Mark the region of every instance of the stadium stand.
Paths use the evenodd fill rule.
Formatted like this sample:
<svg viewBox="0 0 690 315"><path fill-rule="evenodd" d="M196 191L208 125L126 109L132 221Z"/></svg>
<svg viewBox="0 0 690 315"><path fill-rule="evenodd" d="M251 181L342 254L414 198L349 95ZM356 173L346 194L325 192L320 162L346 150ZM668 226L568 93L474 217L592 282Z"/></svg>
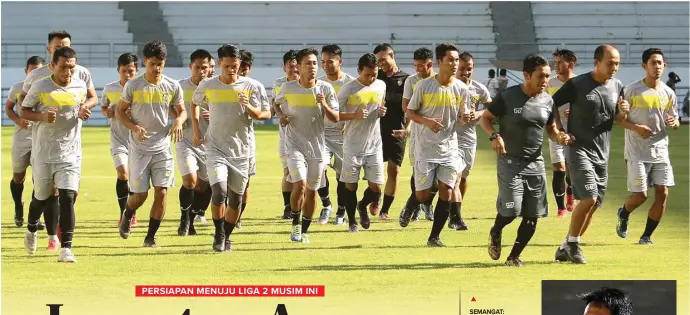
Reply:
<svg viewBox="0 0 690 315"><path fill-rule="evenodd" d="M533 16L540 54L549 55L557 47L569 48L579 55L592 55L596 47L603 42L616 45L621 52L622 63L631 64L639 64L642 51L651 46L661 48L665 52L669 65L688 65L688 43L689 39L688 2L605 2L597 2L590 5L573 2L532 2Z"/></svg>
<svg viewBox="0 0 690 315"><path fill-rule="evenodd" d="M371 2L364 6L339 3L315 3L301 4L299 10L294 9L295 4L288 2L260 3L161 2L161 9L176 43L184 59L195 49L202 48L214 51L219 43L231 41L255 53L256 65L273 66L280 63L282 54L288 49L312 46L318 47L324 44L336 42L342 46L344 63L353 63L364 53L372 51L375 45L382 42L392 42L395 46L401 64L412 64L412 52L420 46L427 46L444 41L461 43L463 48L474 52L479 62L486 63L495 56L495 45L492 19L488 3L392 3Z"/></svg>
<svg viewBox="0 0 690 315"><path fill-rule="evenodd" d="M33 55L48 56L45 47L47 40L47 32L58 29L67 29L73 37L73 46L80 54L80 64L88 67L111 66L115 63L118 50L125 52L130 49L134 36L128 32L128 24L123 18L123 13L116 2L3 2L1 11L2 25L2 67L23 67L28 57ZM113 47L121 44L130 44L123 47Z"/></svg>

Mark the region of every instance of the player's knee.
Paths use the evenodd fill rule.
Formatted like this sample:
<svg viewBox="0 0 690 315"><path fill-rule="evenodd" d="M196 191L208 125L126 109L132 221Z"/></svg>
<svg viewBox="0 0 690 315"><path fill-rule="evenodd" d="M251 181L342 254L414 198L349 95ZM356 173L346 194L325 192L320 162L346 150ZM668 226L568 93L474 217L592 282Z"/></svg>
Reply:
<svg viewBox="0 0 690 315"><path fill-rule="evenodd" d="M553 165L552 163L553 171L556 172L565 172L566 170L565 163L554 163Z"/></svg>
<svg viewBox="0 0 690 315"><path fill-rule="evenodd" d="M668 195L668 187L666 186L655 186L655 197L657 200L661 200L665 201L667 199Z"/></svg>
<svg viewBox="0 0 690 315"><path fill-rule="evenodd" d="M20 173L14 173L13 176L13 182L17 184L20 184L24 182L26 174L26 172L22 172Z"/></svg>
<svg viewBox="0 0 690 315"><path fill-rule="evenodd" d="M597 197L589 197L585 198L581 198L580 200L580 204L582 204L582 206L588 209L592 209L596 205Z"/></svg>
<svg viewBox="0 0 690 315"><path fill-rule="evenodd" d="M59 189L59 195L58 199L60 204L63 205L72 205L75 203L76 195L76 191L67 189Z"/></svg>
<svg viewBox="0 0 690 315"><path fill-rule="evenodd" d="M222 183L217 183L213 185L212 186L212 201L215 206L219 206L225 203L227 196L228 192L227 191L227 184L224 182L220 182Z"/></svg>
<svg viewBox="0 0 690 315"><path fill-rule="evenodd" d="M417 191L415 192L415 196L417 200L419 203L423 203L427 201L430 195L430 193L429 189L425 189L427 190Z"/></svg>
<svg viewBox="0 0 690 315"><path fill-rule="evenodd" d="M389 178L392 177L396 180L399 172L399 166L389 161L387 165L387 170Z"/></svg>
<svg viewBox="0 0 690 315"><path fill-rule="evenodd" d="M154 199L159 200L161 200L167 196L167 188L161 187L155 187L154 190Z"/></svg>
<svg viewBox="0 0 690 315"><path fill-rule="evenodd" d="M356 192L357 188L358 188L358 184L356 183L346 183L345 185L347 190L351 192Z"/></svg>
<svg viewBox="0 0 690 315"><path fill-rule="evenodd" d="M240 206L242 200L242 196L236 193L231 191L228 195L228 206L233 209L238 210Z"/></svg>
<svg viewBox="0 0 690 315"><path fill-rule="evenodd" d="M380 193L381 191L381 185L380 185L376 183L369 182L369 186L368 184L369 189L375 193Z"/></svg>
<svg viewBox="0 0 690 315"><path fill-rule="evenodd" d="M293 183L292 182L293 187L292 185L294 191L303 192L304 192L305 189L307 185L307 181L305 180L301 180Z"/></svg>
<svg viewBox="0 0 690 315"><path fill-rule="evenodd" d="M206 181L199 179L198 179L194 187L195 192L200 193L201 193L205 192L208 187L208 183Z"/></svg>
<svg viewBox="0 0 690 315"><path fill-rule="evenodd" d="M183 185L185 188L190 190L195 188L197 183L197 179L193 176L190 174L188 175L183 177Z"/></svg>
<svg viewBox="0 0 690 315"><path fill-rule="evenodd" d="M647 200L648 196L647 191L643 191L641 192L634 192L633 195L635 199L639 202L643 203ZM655 192L656 194L656 189Z"/></svg>
<svg viewBox="0 0 690 315"><path fill-rule="evenodd" d="M537 223L538 219L537 217L523 217L522 222L524 224L530 227L536 228Z"/></svg>
<svg viewBox="0 0 690 315"><path fill-rule="evenodd" d="M128 181L129 175L127 169L123 166L121 166L117 168L117 177L119 180Z"/></svg>

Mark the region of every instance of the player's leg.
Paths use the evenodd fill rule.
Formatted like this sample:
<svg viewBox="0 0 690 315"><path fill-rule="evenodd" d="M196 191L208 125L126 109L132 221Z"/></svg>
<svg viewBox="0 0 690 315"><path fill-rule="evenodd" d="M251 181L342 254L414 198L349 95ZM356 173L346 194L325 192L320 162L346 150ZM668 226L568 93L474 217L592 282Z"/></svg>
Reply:
<svg viewBox="0 0 690 315"><path fill-rule="evenodd" d="M435 247L446 247L440 240L440 235L448 219L450 212L454 189L458 176L458 164L463 164L460 166L464 167L464 163L453 162L449 164L438 164L435 169L435 178L438 179L438 197L434 214L434 220L431 232L429 236L427 245Z"/></svg>
<svg viewBox="0 0 690 315"><path fill-rule="evenodd" d="M283 178L281 181L281 186L282 194L284 202L284 209L282 219L292 219L291 213L292 213L291 201L291 197L293 189L292 180L291 182L290 173L287 164L287 158L283 156L280 157L283 168Z"/></svg>
<svg viewBox="0 0 690 315"><path fill-rule="evenodd" d="M455 222L455 230L468 230L467 226L462 218L462 202L466 195L467 189L467 179L469 176L475 160L476 152L476 147L472 148L459 148L459 152L461 153L461 160L464 166L461 165L460 177L457 182L454 193L454 201L451 205L451 218L449 221L449 226L451 229L451 222Z"/></svg>
<svg viewBox="0 0 690 315"><path fill-rule="evenodd" d="M61 249L58 258L58 262L76 263L76 259L71 251L72 241L75 228L75 211L74 207L76 195L79 187L79 183L81 172L79 164L71 163L61 163L54 175L56 188L59 190L59 204L60 208L59 223L61 235Z"/></svg>
<svg viewBox="0 0 690 315"><path fill-rule="evenodd" d="M627 160L627 185L628 191L632 193L626 199L622 207L618 209L618 221L616 227L616 232L619 237L623 238L627 238L628 228L629 214L635 210L645 202L648 197L647 193L648 189L648 174L651 170L652 164L639 161Z"/></svg>
<svg viewBox="0 0 690 315"><path fill-rule="evenodd" d="M187 236L189 231L189 221L192 204L195 198L195 189L197 182L197 173L199 169L199 160L192 149L185 142L180 142L176 144L177 162L177 166L182 177L182 184L179 190L180 217L178 232L178 236Z"/></svg>
<svg viewBox="0 0 690 315"><path fill-rule="evenodd" d="M322 205L322 209L320 213L318 223L322 225L327 224L330 217L332 213L333 208L330 200L329 191L330 187L330 183L327 176L327 170L325 167L322 175L320 184L317 190L319 196L321 200Z"/></svg>
<svg viewBox="0 0 690 315"><path fill-rule="evenodd" d="M608 173L606 164L594 164L594 170L596 186L597 195L597 199L594 207L590 211L580 232L580 236L583 236L591 223L596 210L602 207L604 200L605 194L607 187Z"/></svg>
<svg viewBox="0 0 690 315"><path fill-rule="evenodd" d="M127 205L127 201L130 194L129 183L128 158L128 154L120 153L113 156L117 177L116 182L116 194L119 208L118 221L118 227L123 216L122 215L125 210ZM131 226L134 226L134 222L132 222ZM133 217L133 221L137 220Z"/></svg>
<svg viewBox="0 0 690 315"><path fill-rule="evenodd" d="M675 185L672 166L669 161L664 163L656 163L652 164L651 171L649 175L651 182L655 187L655 193L654 202L649 211L645 229L639 241L639 244L648 245L652 245L651 237L665 213L668 196L668 188Z"/></svg>
<svg viewBox="0 0 690 315"><path fill-rule="evenodd" d="M491 228L489 232L488 253L491 259L498 260L501 255L501 248L502 232L504 228L515 220L515 218L522 212L524 186L522 180L522 176L499 162L497 166L498 194L496 204L497 213L494 224Z"/></svg>
<svg viewBox="0 0 690 315"><path fill-rule="evenodd" d="M557 214L560 217L564 217L566 214L565 198L566 188L565 176L566 178L565 159L563 150L563 146L557 144L552 141L549 141L550 154L553 172L552 185L552 190L555 198L558 211Z"/></svg>
<svg viewBox="0 0 690 315"><path fill-rule="evenodd" d="M228 185L227 206L223 224L224 236L224 251L232 251L231 245L230 236L239 221L241 214L242 195L243 196L249 180L248 176L250 163L249 159L242 161L232 161L230 166L228 169Z"/></svg>
<svg viewBox="0 0 690 315"><path fill-rule="evenodd" d="M130 189L133 194L128 197L126 208L123 215L123 220L120 221L119 232L122 239L127 239L131 233L131 222L137 211L147 199L150 186L152 159L151 155L138 154L140 153L133 151L130 154L128 165L130 173Z"/></svg>
<svg viewBox="0 0 690 315"><path fill-rule="evenodd" d="M384 173L384 162L381 155L375 154L377 155L370 155L361 157L361 164L364 170L364 175L368 181L368 188L363 192L363 197L358 204L358 211L360 215L362 227L367 230L370 225L370 219L367 213L367 206L375 201L380 199L382 193L381 188L385 182Z"/></svg>
<svg viewBox="0 0 690 315"><path fill-rule="evenodd" d="M400 141L392 137L390 132L386 131L387 133L382 132L383 154L383 160L388 163L386 168L387 176L384 191L384 203L381 208L381 213L388 213L397 192L399 172L404 157L405 141ZM370 206L370 213L375 216L378 211L378 199L374 205Z"/></svg>
<svg viewBox="0 0 690 315"><path fill-rule="evenodd" d="M575 200L573 192L572 187L569 170L568 171L567 161L566 163L566 175L565 179L566 185L566 209L568 212L572 212L575 206ZM564 148L565 151L568 148Z"/></svg>
<svg viewBox="0 0 690 315"><path fill-rule="evenodd" d="M333 164L333 168L336 172L337 188L337 202L338 208L336 214L335 225L341 225L345 224L345 218L348 192L345 183L341 181L343 164L343 158L342 145L340 145L339 149L340 150L334 153Z"/></svg>
<svg viewBox="0 0 690 315"><path fill-rule="evenodd" d="M555 255L559 261L559 251L565 251L564 254L567 254L568 260L578 264L582 264L586 263L584 256L579 245L582 233L586 230L587 221L591 220L591 216L596 209L599 193L594 166L588 157L577 154L574 159L569 159L570 163L574 195L579 201L572 214L567 237Z"/></svg>
<svg viewBox="0 0 690 315"><path fill-rule="evenodd" d="M246 186L243 193L240 208L240 215L236 225L237 230L241 230L241 221L243 214L246 209L249 197L249 188L251 181L251 177L256 174L256 162L255 157L251 157L249 161L249 168Z"/></svg>
<svg viewBox="0 0 690 315"><path fill-rule="evenodd" d="M349 232L358 232L358 223L356 218L357 204L358 199L357 194L358 185L361 167L361 160L359 160L357 156L349 155L350 154L343 156L343 163L341 171L342 171L340 179L341 182L345 183L345 190L343 198L346 200L346 211L348 218Z"/></svg>
<svg viewBox="0 0 690 315"><path fill-rule="evenodd" d="M457 180L452 194L450 211L448 221L448 228L454 230L460 230L459 226L460 216L460 209L462 202L463 195L460 190L460 184L461 180Z"/></svg>
<svg viewBox="0 0 690 315"><path fill-rule="evenodd" d="M14 219L17 227L22 227L24 223L24 203L22 200L22 196L24 188L24 183L27 169L30 164L31 156L30 146L24 153L23 151L13 145L12 151L13 171L13 177L10 183L10 188L11 194L15 207L15 212Z"/></svg>
<svg viewBox="0 0 690 315"><path fill-rule="evenodd" d="M316 191L319 185L325 164L325 163L319 160L307 160L306 165L307 171L306 184L302 209L301 242L304 243L309 243L308 232L311 222L316 210Z"/></svg>
<svg viewBox="0 0 690 315"><path fill-rule="evenodd" d="M406 204L400 214L399 221L400 227L406 227L409 223L413 215L418 209L421 203L418 197L418 193L425 194L430 194L431 189L435 175L435 169L433 164L416 160L413 167L413 175L414 179L413 188L410 195L407 200Z"/></svg>
<svg viewBox="0 0 690 315"><path fill-rule="evenodd" d="M195 220L197 215L202 215L208 207L211 201L212 192L209 184L208 183L208 171L206 165L206 159L204 156L203 159L197 159L197 164L199 165L199 169L197 172L197 178L196 185L194 188L194 198L189 213L189 228L188 235L198 235L194 227Z"/></svg>
<svg viewBox="0 0 690 315"><path fill-rule="evenodd" d="M290 216L292 220L292 229L290 237L292 241L298 242L302 242L302 228L300 224L300 217L302 213L302 208L305 201L305 192L307 184L307 163L304 156L296 152L287 158L287 162L289 171L289 178L291 182L292 190L290 197ZM315 188L318 187L318 181Z"/></svg>
<svg viewBox="0 0 690 315"><path fill-rule="evenodd" d="M167 209L167 194L168 188L174 187L174 162L171 154L166 152L157 154L153 157L155 162L151 165L151 181L154 188L154 198L151 210L148 231L144 241L144 247L150 247L154 248L158 247L155 237Z"/></svg>
<svg viewBox="0 0 690 315"><path fill-rule="evenodd" d="M44 211L48 207L49 199L53 197L53 173L51 164L38 162L34 160L32 164L33 166L34 193L29 207L27 230L25 234L24 244L25 248L29 254L35 254L37 247L37 233L39 220Z"/></svg>
<svg viewBox="0 0 690 315"><path fill-rule="evenodd" d="M505 264L509 266L514 266L521 267L524 265L520 258L521 254L535 233L537 224L538 218L544 217L548 215L548 210L546 180L546 175L524 176L523 187L522 205L521 214L523 218L521 223L517 231L517 235L512 249L507 259Z"/></svg>
<svg viewBox="0 0 690 315"><path fill-rule="evenodd" d="M45 222L46 230L48 237L48 243L47 250L57 250L59 243L59 216L60 212L59 199L59 192L57 188L53 186L51 189L52 191L51 195L48 199L46 203L46 207L44 209L43 214Z"/></svg>
<svg viewBox="0 0 690 315"><path fill-rule="evenodd" d="M212 217L215 229L213 243L212 247L215 252L222 252L225 248L225 241L224 220L226 209L228 190L228 185L229 167L225 164L223 158L208 155L207 158L208 178L212 193L211 206Z"/></svg>

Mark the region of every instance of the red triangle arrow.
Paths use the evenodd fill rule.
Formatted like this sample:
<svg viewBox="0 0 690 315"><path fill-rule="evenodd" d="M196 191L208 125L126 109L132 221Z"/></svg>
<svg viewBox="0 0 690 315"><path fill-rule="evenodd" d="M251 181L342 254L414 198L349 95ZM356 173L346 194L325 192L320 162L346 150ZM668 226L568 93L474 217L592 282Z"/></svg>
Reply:
<svg viewBox="0 0 690 315"><path fill-rule="evenodd" d="M476 301L475 297L472 297L472 300L470 301L475 302Z"/></svg>

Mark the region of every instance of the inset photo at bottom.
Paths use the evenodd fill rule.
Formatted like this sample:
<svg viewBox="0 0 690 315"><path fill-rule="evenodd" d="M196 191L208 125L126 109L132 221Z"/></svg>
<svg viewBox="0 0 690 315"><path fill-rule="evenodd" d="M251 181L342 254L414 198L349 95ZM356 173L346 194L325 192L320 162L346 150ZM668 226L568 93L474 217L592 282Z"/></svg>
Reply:
<svg viewBox="0 0 690 315"><path fill-rule="evenodd" d="M542 315L677 315L677 306L676 280L542 280Z"/></svg>

